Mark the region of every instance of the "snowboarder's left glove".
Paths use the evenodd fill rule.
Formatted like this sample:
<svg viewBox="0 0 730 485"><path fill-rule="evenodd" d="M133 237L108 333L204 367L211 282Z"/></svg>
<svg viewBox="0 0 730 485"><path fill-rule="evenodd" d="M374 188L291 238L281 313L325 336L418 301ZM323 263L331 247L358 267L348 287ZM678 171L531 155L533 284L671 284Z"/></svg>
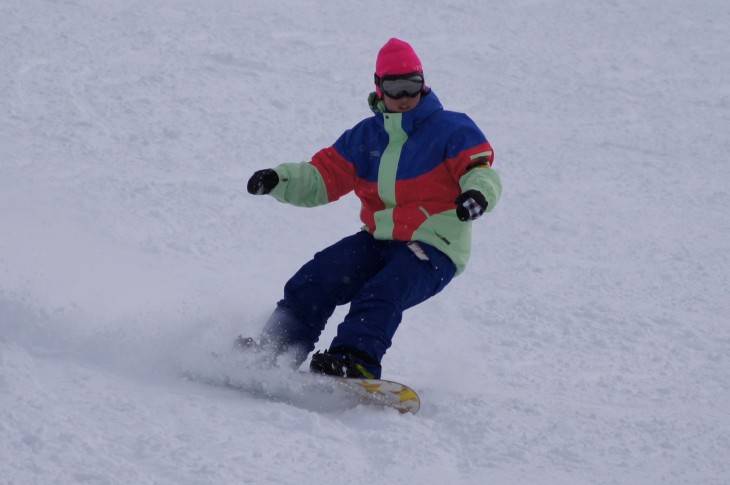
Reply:
<svg viewBox="0 0 730 485"><path fill-rule="evenodd" d="M469 189L458 196L455 202L457 206L456 210L458 218L462 221L468 221L477 219L486 211L488 204L487 200L481 192L473 189Z"/></svg>
<svg viewBox="0 0 730 485"><path fill-rule="evenodd" d="M249 180L248 182L247 189L250 194L259 195L267 194L273 190L279 182L279 178L277 172L272 169L263 169L255 172Z"/></svg>

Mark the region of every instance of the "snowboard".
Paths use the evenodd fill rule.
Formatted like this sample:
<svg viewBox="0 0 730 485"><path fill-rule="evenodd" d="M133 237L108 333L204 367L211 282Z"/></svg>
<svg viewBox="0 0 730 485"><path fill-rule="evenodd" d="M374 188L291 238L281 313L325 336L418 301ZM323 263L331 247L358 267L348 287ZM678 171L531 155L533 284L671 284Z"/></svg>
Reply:
<svg viewBox="0 0 730 485"><path fill-rule="evenodd" d="M417 393L409 387L400 383L388 380L360 378L352 378L332 377L326 376L324 377L333 379L345 388L352 392L361 399L363 404L370 404L393 408L402 414L407 413L416 414L420 408L420 399Z"/></svg>
<svg viewBox="0 0 730 485"><path fill-rule="evenodd" d="M249 369L233 373L228 369L210 369L201 371L181 370L179 375L186 380L234 390L259 399L284 403L313 411L324 412L345 410L361 404L394 409L402 414L407 413L416 414L420 407L420 399L416 392L408 386L389 380L338 377L306 372L293 372L280 369L259 370Z"/></svg>

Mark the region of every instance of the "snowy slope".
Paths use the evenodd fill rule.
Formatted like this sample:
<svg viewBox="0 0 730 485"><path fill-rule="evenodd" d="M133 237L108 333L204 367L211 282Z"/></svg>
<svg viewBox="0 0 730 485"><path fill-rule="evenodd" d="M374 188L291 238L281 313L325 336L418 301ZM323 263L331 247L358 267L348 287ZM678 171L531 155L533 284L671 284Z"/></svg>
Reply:
<svg viewBox="0 0 730 485"><path fill-rule="evenodd" d="M0 0L0 383L0 483L320 483L675 484L730 484L730 256L730 141L730 4L721 0L469 1L373 2L137 0ZM416 417L364 407L324 412L262 400L180 379L176 370L210 371L209 351L225 352L236 334L255 334L279 297L285 280L318 249L358 230L358 202L351 196L324 208L298 209L245 193L245 182L254 169L307 159L369 113L366 103L377 49L392 35L410 40L423 60L428 82L449 109L467 112L483 129L494 146L505 189L500 206L473 226L477 249L466 272L436 298L409 312L384 363L384 376L410 383L422 395L423 407ZM345 310L338 311L320 344L325 348ZM235 375L235 364L214 369Z"/></svg>

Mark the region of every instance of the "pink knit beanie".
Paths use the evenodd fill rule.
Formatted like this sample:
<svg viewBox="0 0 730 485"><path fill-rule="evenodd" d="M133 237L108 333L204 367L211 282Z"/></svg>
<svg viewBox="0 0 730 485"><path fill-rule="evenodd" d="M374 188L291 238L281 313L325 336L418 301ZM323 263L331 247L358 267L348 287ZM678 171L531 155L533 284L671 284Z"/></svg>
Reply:
<svg viewBox="0 0 730 485"><path fill-rule="evenodd" d="M421 61L410 44L397 38L391 38L380 50L377 57L375 75L380 78L390 75L408 74L414 72L423 73ZM382 97L382 93L379 86L376 85L377 96Z"/></svg>

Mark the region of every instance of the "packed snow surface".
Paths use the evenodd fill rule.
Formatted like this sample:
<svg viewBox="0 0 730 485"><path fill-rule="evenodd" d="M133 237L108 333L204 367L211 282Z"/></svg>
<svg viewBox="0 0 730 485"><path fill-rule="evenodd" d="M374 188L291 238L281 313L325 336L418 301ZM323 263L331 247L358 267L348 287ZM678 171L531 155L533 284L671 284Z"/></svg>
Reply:
<svg viewBox="0 0 730 485"><path fill-rule="evenodd" d="M725 0L631 0L563 1L423 0L418 2L279 0L0 0L0 484L181 484L263 483L566 484L730 484L730 76L730 4ZM427 81L448 109L469 113L493 144L505 194L496 210L474 223L475 250L468 268L441 295L408 312L384 363L384 376L417 388L424 404L416 417L367 406L341 408L278 402L182 378L181 372L241 380L255 379L229 351L237 334L256 335L278 298L287 279L318 250L360 229L355 196L317 209L300 209L246 194L245 183L254 170L307 159L365 116L377 49L393 35L411 42L424 62ZM262 381L291 393L297 378L275 372ZM339 309L318 346L326 348L345 309Z"/></svg>

